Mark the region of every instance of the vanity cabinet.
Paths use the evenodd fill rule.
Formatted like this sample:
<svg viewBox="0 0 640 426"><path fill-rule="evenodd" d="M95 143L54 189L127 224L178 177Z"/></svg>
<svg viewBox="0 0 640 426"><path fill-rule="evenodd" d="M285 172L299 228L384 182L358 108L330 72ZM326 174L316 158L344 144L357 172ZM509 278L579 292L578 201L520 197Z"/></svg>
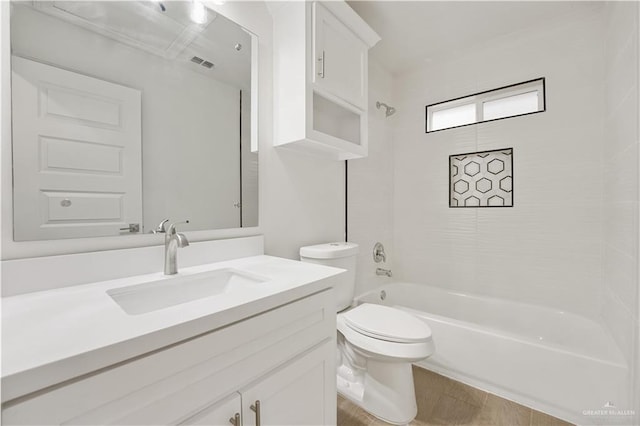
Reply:
<svg viewBox="0 0 640 426"><path fill-rule="evenodd" d="M335 349L335 302L329 289L198 336L187 336L169 347L138 356L133 359L5 403L2 410L3 425L22 424L64 424L68 425L97 424L159 425L180 424L192 425L231 424L230 419L240 418L240 425L256 425L258 413L261 425L336 424Z"/></svg>
<svg viewBox="0 0 640 426"><path fill-rule="evenodd" d="M328 341L308 353L295 359L248 387L203 410L180 424L187 425L217 425L232 424L236 426L267 425L318 425L327 424L326 409L322 402L325 397L326 378L325 373L330 366L326 362L336 351Z"/></svg>
<svg viewBox="0 0 640 426"><path fill-rule="evenodd" d="M368 50L381 39L344 1L326 2L280 2L269 5L274 23L274 144L338 160L366 157L368 149L367 127L368 105Z"/></svg>
<svg viewBox="0 0 640 426"><path fill-rule="evenodd" d="M327 342L304 355L299 357L263 378L256 383L205 409L180 424L187 425L216 425L233 424L237 426L266 425L319 425L326 424L325 408L322 403L326 384L325 371L330 367L326 361L335 353L332 345Z"/></svg>

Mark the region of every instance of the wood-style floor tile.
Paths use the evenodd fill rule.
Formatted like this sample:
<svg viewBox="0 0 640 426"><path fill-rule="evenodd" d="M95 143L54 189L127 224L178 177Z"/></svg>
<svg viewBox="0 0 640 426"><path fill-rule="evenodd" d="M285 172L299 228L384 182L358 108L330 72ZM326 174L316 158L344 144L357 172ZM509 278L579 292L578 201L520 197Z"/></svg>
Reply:
<svg viewBox="0 0 640 426"><path fill-rule="evenodd" d="M445 390L451 386L452 381L445 377L427 370L420 368L414 366L413 370L414 382L415 388L421 390L415 394L418 408L418 413L416 419L416 424L422 424L427 425L440 396L444 394Z"/></svg>
<svg viewBox="0 0 640 426"><path fill-rule="evenodd" d="M487 398L488 392L483 391L453 380L449 380L450 384L445 391L445 394L474 406L479 407L483 406Z"/></svg>
<svg viewBox="0 0 640 426"><path fill-rule="evenodd" d="M532 410L530 424L532 426L573 426L572 424L557 418L551 416L541 412L534 410Z"/></svg>
<svg viewBox="0 0 640 426"><path fill-rule="evenodd" d="M369 426L377 419L365 411L345 398L338 396L337 410L337 425L346 426Z"/></svg>
<svg viewBox="0 0 640 426"><path fill-rule="evenodd" d="M442 394L437 402L429 419L428 420L429 424L438 425L473 425L481 410L481 406L474 405L446 394Z"/></svg>
<svg viewBox="0 0 640 426"><path fill-rule="evenodd" d="M489 394L477 419L477 425L504 426L529 426L531 417L531 409L491 394Z"/></svg>
<svg viewBox="0 0 640 426"><path fill-rule="evenodd" d="M414 367L413 371L418 411L416 418L411 422L409 426L433 426L456 425L491 426L571 426L571 424L529 408L447 378L422 368ZM371 415L344 398L338 396L338 411L337 422L338 426L387 426L387 424Z"/></svg>

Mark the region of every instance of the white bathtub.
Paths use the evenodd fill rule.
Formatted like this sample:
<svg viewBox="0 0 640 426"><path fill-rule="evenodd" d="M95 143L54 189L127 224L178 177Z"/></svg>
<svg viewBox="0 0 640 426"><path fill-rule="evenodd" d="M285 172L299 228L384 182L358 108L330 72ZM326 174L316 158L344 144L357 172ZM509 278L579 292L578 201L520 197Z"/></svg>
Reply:
<svg viewBox="0 0 640 426"><path fill-rule="evenodd" d="M626 363L612 338L600 324L584 317L535 305L448 291L428 285L408 283L392 283L360 296L357 301L393 306L415 314L431 326L437 353L418 365L433 371L577 424L629 424L631 418L623 411L630 407L627 384L629 372ZM603 406L609 402L617 408Z"/></svg>

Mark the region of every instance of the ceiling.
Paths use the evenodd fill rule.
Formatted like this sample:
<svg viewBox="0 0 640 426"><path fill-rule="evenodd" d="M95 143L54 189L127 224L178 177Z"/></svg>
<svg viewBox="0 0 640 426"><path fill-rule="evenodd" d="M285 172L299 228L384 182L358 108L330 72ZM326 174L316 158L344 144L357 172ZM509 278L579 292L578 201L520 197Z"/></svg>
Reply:
<svg viewBox="0 0 640 426"><path fill-rule="evenodd" d="M534 27L550 20L557 20L586 10L599 8L602 3L591 1L391 1L365 1L351 0L349 4L383 39L370 51L370 55L387 69L395 74L446 53L469 48L515 32L524 29Z"/></svg>

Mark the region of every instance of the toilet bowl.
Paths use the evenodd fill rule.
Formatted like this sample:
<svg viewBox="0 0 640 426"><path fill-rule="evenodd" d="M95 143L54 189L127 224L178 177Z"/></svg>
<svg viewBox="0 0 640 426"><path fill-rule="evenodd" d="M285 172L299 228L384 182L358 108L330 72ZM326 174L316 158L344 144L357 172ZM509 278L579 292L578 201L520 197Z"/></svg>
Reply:
<svg viewBox="0 0 640 426"><path fill-rule="evenodd" d="M337 387L340 394L380 419L393 424L407 424L416 417L417 409L411 363L424 359L431 355L435 349L429 327L419 319L407 313L391 307L369 304L363 304L337 315L338 344Z"/></svg>
<svg viewBox="0 0 640 426"><path fill-rule="evenodd" d="M427 324L411 314L392 307L365 303L352 307L355 285L355 262L358 246L352 243L330 243L300 248L301 260L346 269L346 273L333 285L337 300L337 387L338 393L378 418L392 424L407 424L416 417L417 409L411 363L427 358L435 351L430 329Z"/></svg>

